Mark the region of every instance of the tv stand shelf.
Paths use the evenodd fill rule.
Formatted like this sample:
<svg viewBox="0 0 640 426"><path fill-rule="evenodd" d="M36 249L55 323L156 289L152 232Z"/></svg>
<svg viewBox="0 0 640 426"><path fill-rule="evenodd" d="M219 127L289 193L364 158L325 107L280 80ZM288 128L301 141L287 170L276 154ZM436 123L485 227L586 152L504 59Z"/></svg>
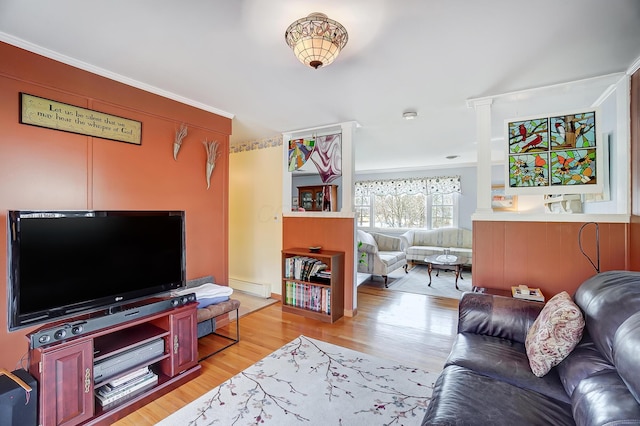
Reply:
<svg viewBox="0 0 640 426"><path fill-rule="evenodd" d="M169 332L149 323L144 323L128 328L122 331L112 333L97 337L94 341L94 362L115 355L136 345L143 344L158 338L167 336Z"/></svg>
<svg viewBox="0 0 640 426"><path fill-rule="evenodd" d="M30 350L29 371L37 380L42 391L39 402L39 426L58 425L70 426L81 425L110 424L199 375L201 367L198 363L196 301L180 306L118 324L111 327L90 332L65 340ZM100 405L94 393L95 389L108 382L146 366L158 376L158 382L150 388L126 396L105 408ZM94 366L96 362L138 347L144 344L161 338L165 344L163 354L120 371L106 379L94 383Z"/></svg>

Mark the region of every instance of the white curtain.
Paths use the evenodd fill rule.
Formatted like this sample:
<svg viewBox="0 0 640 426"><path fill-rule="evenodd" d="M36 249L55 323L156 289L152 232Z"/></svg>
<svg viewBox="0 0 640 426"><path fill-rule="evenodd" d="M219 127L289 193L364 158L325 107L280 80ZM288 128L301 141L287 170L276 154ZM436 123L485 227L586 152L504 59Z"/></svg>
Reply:
<svg viewBox="0 0 640 426"><path fill-rule="evenodd" d="M382 195L407 194L417 194L421 193L429 195L435 193L446 193L461 192L460 185L460 176L442 176L438 177L398 179L366 181L355 182L355 196L365 196L369 194Z"/></svg>
<svg viewBox="0 0 640 426"><path fill-rule="evenodd" d="M444 194L453 193L461 193L460 180L460 176L443 176L441 177L431 177L426 179L427 183L427 194L440 193Z"/></svg>

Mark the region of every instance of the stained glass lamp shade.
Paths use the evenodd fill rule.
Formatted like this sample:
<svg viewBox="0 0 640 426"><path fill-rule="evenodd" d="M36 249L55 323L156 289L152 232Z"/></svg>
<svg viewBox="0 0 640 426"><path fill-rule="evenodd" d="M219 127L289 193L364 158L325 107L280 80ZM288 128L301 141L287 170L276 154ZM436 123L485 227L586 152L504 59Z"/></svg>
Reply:
<svg viewBox="0 0 640 426"><path fill-rule="evenodd" d="M332 63L346 44L348 40L348 35L346 29L338 22L328 18L327 16L321 13L312 13L306 17L297 20L288 27L285 33L285 38L287 43L293 50L297 58L304 64L316 69L322 66L326 66Z"/></svg>

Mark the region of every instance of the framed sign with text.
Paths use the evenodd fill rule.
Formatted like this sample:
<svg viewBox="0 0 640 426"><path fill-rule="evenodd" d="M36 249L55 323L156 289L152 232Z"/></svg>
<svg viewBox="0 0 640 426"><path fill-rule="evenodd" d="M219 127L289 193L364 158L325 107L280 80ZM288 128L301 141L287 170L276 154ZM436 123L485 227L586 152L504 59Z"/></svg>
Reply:
<svg viewBox="0 0 640 426"><path fill-rule="evenodd" d="M106 139L141 145L141 122L59 102L20 92L20 123L46 128L74 133Z"/></svg>

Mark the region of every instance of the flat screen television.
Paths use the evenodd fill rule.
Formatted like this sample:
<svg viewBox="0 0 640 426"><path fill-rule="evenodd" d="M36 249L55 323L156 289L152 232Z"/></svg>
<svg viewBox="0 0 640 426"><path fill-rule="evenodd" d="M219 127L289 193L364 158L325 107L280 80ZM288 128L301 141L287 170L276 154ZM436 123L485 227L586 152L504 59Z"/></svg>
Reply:
<svg viewBox="0 0 640 426"><path fill-rule="evenodd" d="M7 216L8 266L8 329L12 330L103 310L107 312L115 307L167 292L185 285L186 271L185 228L185 211L93 211L9 211Z"/></svg>

